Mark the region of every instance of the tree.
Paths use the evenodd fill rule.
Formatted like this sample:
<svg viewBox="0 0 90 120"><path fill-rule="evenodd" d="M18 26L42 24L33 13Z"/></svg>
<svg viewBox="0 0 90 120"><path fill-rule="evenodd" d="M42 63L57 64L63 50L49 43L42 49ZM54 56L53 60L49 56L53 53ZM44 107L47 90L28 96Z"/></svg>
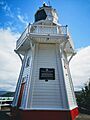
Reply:
<svg viewBox="0 0 90 120"><path fill-rule="evenodd" d="M77 100L78 106L86 109L90 110L90 81L86 84L85 85L83 89L82 87L82 90L80 94L78 95L77 96Z"/></svg>

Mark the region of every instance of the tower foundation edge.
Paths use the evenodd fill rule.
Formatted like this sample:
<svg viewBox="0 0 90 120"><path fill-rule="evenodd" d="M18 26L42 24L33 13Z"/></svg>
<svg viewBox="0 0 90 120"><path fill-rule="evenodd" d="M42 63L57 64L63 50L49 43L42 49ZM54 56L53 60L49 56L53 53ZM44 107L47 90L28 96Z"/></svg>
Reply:
<svg viewBox="0 0 90 120"><path fill-rule="evenodd" d="M78 107L75 108L71 110L25 110L19 109L15 107L12 107L11 110L11 120L37 120L35 119L42 120L75 120L75 119L78 115L79 114Z"/></svg>

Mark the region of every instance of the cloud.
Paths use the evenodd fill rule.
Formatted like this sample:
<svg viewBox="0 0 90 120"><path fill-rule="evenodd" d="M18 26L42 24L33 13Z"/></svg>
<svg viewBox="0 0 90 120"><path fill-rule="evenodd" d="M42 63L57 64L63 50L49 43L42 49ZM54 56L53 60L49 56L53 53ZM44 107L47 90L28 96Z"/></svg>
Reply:
<svg viewBox="0 0 90 120"><path fill-rule="evenodd" d="M27 14L26 13L22 14L21 11L21 9L19 8L12 8L12 6L11 6L5 1L0 1L0 6L4 13L2 13L6 16L5 17L11 18L9 20L3 23L5 27L9 27L7 26L12 27L13 30L13 27L16 31L18 27L18 29L21 28L21 29L26 27L27 26L29 21L28 18Z"/></svg>
<svg viewBox="0 0 90 120"><path fill-rule="evenodd" d="M16 86L16 81L17 81L20 69L20 61L18 57L14 52L15 47L15 43L18 38L20 35L21 34L12 32L10 28L6 28L8 29L0 29L0 89L8 90L9 92L9 90L14 91Z"/></svg>
<svg viewBox="0 0 90 120"><path fill-rule="evenodd" d="M1 7L5 13L5 15L13 18L14 17L13 12L12 13L10 6L6 3L8 2L2 1L0 3Z"/></svg>
<svg viewBox="0 0 90 120"><path fill-rule="evenodd" d="M83 48L79 49L79 50L75 56L73 58L70 63L70 68L73 81L75 89L76 90L80 90L89 79L90 77L90 46Z"/></svg>
<svg viewBox="0 0 90 120"><path fill-rule="evenodd" d="M21 22L25 24L27 27L28 23L28 22L24 16L19 14L18 16L17 14L17 17L20 21Z"/></svg>
<svg viewBox="0 0 90 120"><path fill-rule="evenodd" d="M29 22L28 17L28 16L25 12L23 15L20 8L17 8L17 19L22 23L26 25L24 26L27 26Z"/></svg>
<svg viewBox="0 0 90 120"><path fill-rule="evenodd" d="M2 1L0 1L0 5L4 5L4 2Z"/></svg>

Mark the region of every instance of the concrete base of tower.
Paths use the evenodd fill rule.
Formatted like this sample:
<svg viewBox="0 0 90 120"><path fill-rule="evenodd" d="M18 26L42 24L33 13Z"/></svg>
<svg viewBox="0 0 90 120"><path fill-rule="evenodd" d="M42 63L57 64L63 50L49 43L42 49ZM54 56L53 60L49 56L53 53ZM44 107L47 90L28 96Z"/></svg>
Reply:
<svg viewBox="0 0 90 120"><path fill-rule="evenodd" d="M14 108L12 108L11 111L11 117L12 115L11 120L38 120L36 119L41 120L75 120L75 119L78 115L79 114L78 109L79 108L75 108L72 110L65 111L63 110L22 110Z"/></svg>

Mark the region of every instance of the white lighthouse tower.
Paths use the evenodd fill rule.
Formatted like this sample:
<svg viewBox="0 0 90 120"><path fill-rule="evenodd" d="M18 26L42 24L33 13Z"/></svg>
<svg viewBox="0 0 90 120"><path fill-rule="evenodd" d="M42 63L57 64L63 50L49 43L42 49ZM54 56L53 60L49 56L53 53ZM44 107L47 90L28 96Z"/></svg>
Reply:
<svg viewBox="0 0 90 120"><path fill-rule="evenodd" d="M73 43L67 29L67 25L65 26L61 26L58 22L58 17L55 9L54 9L50 6L43 4L43 7L40 7L35 14L35 21L33 24L29 24L28 26L22 34L21 37L17 40L15 52L18 54L22 62L22 65L17 85L15 93L15 96L12 105L12 119L27 120L37 120L35 119L42 120L74 120L78 114L78 108L76 102L72 81L69 68L69 63L74 54L75 54L74 49Z"/></svg>

